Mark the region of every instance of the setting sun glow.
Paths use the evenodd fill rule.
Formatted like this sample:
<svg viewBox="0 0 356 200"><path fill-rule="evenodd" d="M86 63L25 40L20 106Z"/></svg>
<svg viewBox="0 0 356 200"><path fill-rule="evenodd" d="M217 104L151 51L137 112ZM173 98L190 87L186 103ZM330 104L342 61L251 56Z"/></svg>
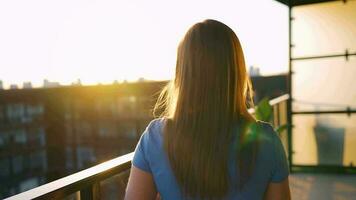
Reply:
<svg viewBox="0 0 356 200"><path fill-rule="evenodd" d="M193 24L208 18L220 20L232 27L239 37L244 48L248 66L252 65L260 68L263 73L280 73L286 71L288 58L287 9L284 5L271 0L255 0L251 1L239 0L209 1L205 0L193 1L184 0L180 1L143 1L135 0L129 1L97 0L69 0L59 1L37 0L33 1L15 0L15 1L0 1L0 59L1 79L6 89L11 84L18 84L21 89L24 81L31 81L34 87L42 86L43 79L60 82L62 84L69 84L79 79L84 84L111 83L115 80L121 81L125 80L134 81L140 78L151 80L172 79L175 62L177 45L185 32Z"/></svg>

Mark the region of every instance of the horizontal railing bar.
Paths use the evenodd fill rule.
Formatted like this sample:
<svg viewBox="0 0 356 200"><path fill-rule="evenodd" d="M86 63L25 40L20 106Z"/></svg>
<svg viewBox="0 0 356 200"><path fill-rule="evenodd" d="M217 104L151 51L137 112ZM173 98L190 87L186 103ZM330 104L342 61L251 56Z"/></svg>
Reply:
<svg viewBox="0 0 356 200"><path fill-rule="evenodd" d="M349 114L347 115L355 114L356 112L356 110L352 109L347 109L345 110L334 110L318 111L293 111L292 114L295 115L293 114L299 115L316 114Z"/></svg>
<svg viewBox="0 0 356 200"><path fill-rule="evenodd" d="M285 94L276 98L271 99L269 102L269 104L273 106L274 105L275 105L284 101L287 101L289 99L290 95L289 94Z"/></svg>
<svg viewBox="0 0 356 200"><path fill-rule="evenodd" d="M11 200L34 199L54 199L63 198L79 190L95 183L99 182L126 170L130 169L131 165L131 161L134 153L130 153L119 157L105 162L84 170L54 181L35 188L24 192L5 199L6 200Z"/></svg>
<svg viewBox="0 0 356 200"><path fill-rule="evenodd" d="M329 58L342 57L346 57L344 58L348 59L348 57L352 56L356 56L356 53L344 53L342 54L335 54L329 55L317 56L313 56L301 57L291 58L292 61L305 60L318 59Z"/></svg>
<svg viewBox="0 0 356 200"><path fill-rule="evenodd" d="M296 7L310 5L319 4L323 4L328 3L334 1L339 1L343 2L344 1L348 1L346 0L299 0L297 1L293 0L295 1L281 0L276 0L278 1L292 8L292 7Z"/></svg>
<svg viewBox="0 0 356 200"><path fill-rule="evenodd" d="M284 101L287 101L289 98L290 97L289 94L284 94L284 95L274 98L269 101L269 104L272 106L276 105ZM249 110L248 108L248 112L252 114L255 112L254 108L250 108Z"/></svg>

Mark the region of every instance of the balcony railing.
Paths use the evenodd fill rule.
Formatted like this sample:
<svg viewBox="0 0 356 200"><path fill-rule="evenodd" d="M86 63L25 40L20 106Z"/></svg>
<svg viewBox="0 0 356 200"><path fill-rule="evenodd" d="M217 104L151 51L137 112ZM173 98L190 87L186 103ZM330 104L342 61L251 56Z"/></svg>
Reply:
<svg viewBox="0 0 356 200"><path fill-rule="evenodd" d="M6 200L41 199L62 199L76 193L76 197L80 199L92 200L93 199L100 199L100 182L117 175L121 175L122 182L123 181L127 180L130 168L131 168L131 161L133 156L133 152L128 154L124 155L97 165L68 176L46 184L24 192L10 197Z"/></svg>
<svg viewBox="0 0 356 200"><path fill-rule="evenodd" d="M131 166L131 161L133 157L133 153L130 153L113 159L76 173L43 185L8 198L6 200L38 199L67 199L69 196L72 199L86 199L84 200L102 199L101 187L101 183L113 177L119 176L121 187L125 188L126 186ZM278 126L287 123L287 102L289 99L289 95L284 95L269 101L273 108L273 118L271 123L275 126ZM283 131L280 135L283 144L288 155L289 155L289 151L287 131ZM120 197L124 197L123 193ZM254 112L252 109L250 112Z"/></svg>

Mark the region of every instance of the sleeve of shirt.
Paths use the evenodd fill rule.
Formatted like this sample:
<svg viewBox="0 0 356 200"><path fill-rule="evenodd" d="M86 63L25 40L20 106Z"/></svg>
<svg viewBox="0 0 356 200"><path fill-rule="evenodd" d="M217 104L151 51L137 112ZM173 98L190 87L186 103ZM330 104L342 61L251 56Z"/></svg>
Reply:
<svg viewBox="0 0 356 200"><path fill-rule="evenodd" d="M149 125L145 130L141 136L139 141L135 149L134 156L132 161L132 165L146 172L151 173L148 156L149 140Z"/></svg>
<svg viewBox="0 0 356 200"><path fill-rule="evenodd" d="M272 171L272 175L271 182L280 182L284 180L288 177L289 173L289 170L286 155L284 148L280 139L277 134L273 130L274 134L273 132L274 158L274 163Z"/></svg>

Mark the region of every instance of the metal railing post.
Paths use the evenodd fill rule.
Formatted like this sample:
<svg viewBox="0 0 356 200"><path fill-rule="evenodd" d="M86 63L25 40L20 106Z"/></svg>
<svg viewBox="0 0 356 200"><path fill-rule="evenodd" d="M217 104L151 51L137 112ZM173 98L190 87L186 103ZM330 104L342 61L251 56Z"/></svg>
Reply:
<svg viewBox="0 0 356 200"><path fill-rule="evenodd" d="M86 187L81 190L80 191L80 199L83 200L99 200L100 198L100 183L97 182L97 183L92 184Z"/></svg>
<svg viewBox="0 0 356 200"><path fill-rule="evenodd" d="M293 124L292 119L293 121L292 110L292 102L293 98L292 91L292 78L293 74L292 63L292 49L293 45L292 40L292 22L293 18L292 13L292 8L291 0L289 0L288 14L289 30L288 28L289 36L289 53L288 80L288 90L289 98L287 102L287 113L288 133L288 155L289 167L289 171L292 172L293 161L292 156L293 156L292 139L292 134Z"/></svg>

